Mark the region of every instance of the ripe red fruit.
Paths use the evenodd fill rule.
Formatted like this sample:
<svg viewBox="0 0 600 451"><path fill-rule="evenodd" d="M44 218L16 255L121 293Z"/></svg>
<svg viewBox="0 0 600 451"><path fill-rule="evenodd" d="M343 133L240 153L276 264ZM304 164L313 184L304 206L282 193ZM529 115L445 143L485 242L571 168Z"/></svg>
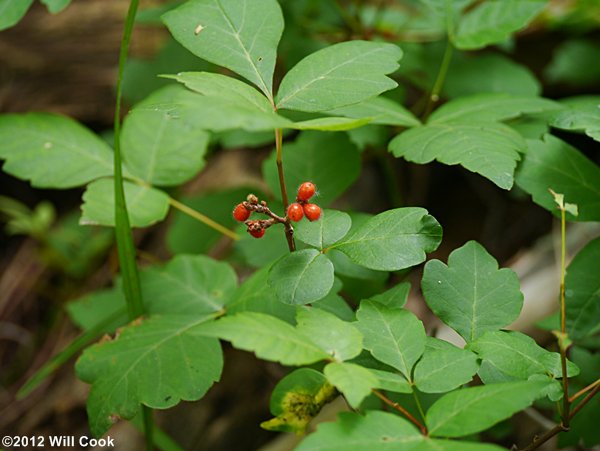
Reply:
<svg viewBox="0 0 600 451"><path fill-rule="evenodd" d="M307 201L314 195L316 190L316 186L311 182L305 182L300 185L300 186L298 190L298 193L297 197L299 201Z"/></svg>
<svg viewBox="0 0 600 451"><path fill-rule="evenodd" d="M321 209L318 205L310 203L303 205L303 207L304 213L309 221L313 221L317 220L321 217L321 213L322 213Z"/></svg>
<svg viewBox="0 0 600 451"><path fill-rule="evenodd" d="M238 221L242 222L246 221L249 217L251 213L251 211L246 209L242 202L234 208L233 213L234 218Z"/></svg>
<svg viewBox="0 0 600 451"><path fill-rule="evenodd" d="M262 228L260 229L253 229L248 231L250 234L251 235L256 238L261 238L265 235L266 231L266 229Z"/></svg>
<svg viewBox="0 0 600 451"><path fill-rule="evenodd" d="M288 216L291 220L296 222L301 220L304 215L303 208L301 207L303 206L298 203L292 203L288 208Z"/></svg>

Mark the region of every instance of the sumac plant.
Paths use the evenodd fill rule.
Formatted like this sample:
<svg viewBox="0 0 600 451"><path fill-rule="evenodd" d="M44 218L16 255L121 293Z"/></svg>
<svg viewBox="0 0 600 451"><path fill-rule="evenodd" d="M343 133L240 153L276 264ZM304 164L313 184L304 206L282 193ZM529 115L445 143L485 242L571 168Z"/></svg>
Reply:
<svg viewBox="0 0 600 451"><path fill-rule="evenodd" d="M591 96L554 100L540 97L540 85L530 71L510 59L508 40L534 20L544 21L546 0L357 2L250 0L193 0L171 6L161 18L174 39L204 63L207 70L160 74L165 85L134 106L120 122L121 75L118 83L114 147L75 120L50 113L7 114L0 117L0 158L5 159L3 170L40 188L62 189L85 186L80 223L115 227L122 273L112 287L68 304L71 319L84 330L83 337L51 361L20 390L24 397L55 367L89 343L74 365L79 378L91 385L86 405L92 434L105 435L116 421L143 418L147 437L152 442L152 409L169 409L181 401L200 400L220 378L223 367L223 341L290 370L272 390L271 419L264 418L263 428L306 434L298 450L502 450L492 441L498 424L524 410L543 409L546 427L533 428L517 448L531 450L558 434L589 447L598 442L598 332L600 328L600 238L589 242L566 267L566 221L600 221L600 168L566 140L575 133L588 146L600 140L600 98ZM457 165L490 181L489 188L498 192L514 188L554 214L562 234L561 287L556 296L559 316L549 350L526 334L504 329L518 318L524 302L519 279L511 269L503 268L481 244L472 240L452 251L445 262L427 258L442 242L442 224L420 206L401 206L370 214L329 207L358 179L362 158L374 149L387 149L380 161L395 157L418 164ZM175 188L196 176L204 167L208 149L226 148L231 141L248 147L275 146L263 165L264 184L214 193L194 201L178 200ZM177 210L166 240L175 257L163 264L146 266L138 272L131 231L163 221L171 208ZM410 288L405 276L425 262L419 284L426 303L439 320L462 337L461 346L441 339L405 306ZM307 428L323 407L342 396L347 410L307 434ZM311 8L322 40L308 41L297 17ZM119 73L123 72L138 2L132 1L124 34ZM219 261L205 255L219 240L233 250ZM423 97L414 101L404 94L408 87ZM282 7L290 19L287 38ZM277 52L283 34L285 51ZM556 62L555 74L565 70Z"/></svg>

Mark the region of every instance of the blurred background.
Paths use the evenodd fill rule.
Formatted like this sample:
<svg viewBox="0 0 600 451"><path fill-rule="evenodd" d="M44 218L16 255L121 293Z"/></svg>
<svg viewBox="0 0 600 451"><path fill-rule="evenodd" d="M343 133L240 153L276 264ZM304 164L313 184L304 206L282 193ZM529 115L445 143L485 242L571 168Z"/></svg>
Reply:
<svg viewBox="0 0 600 451"><path fill-rule="evenodd" d="M88 386L75 378L72 358L25 398L17 399L17 391L34 372L81 333L68 314L68 304L112 283L118 265L112 230L78 225L82 190L39 190L1 171L0 186L0 432L15 435L89 435L85 407ZM361 171L330 205L336 208L375 213L393 207L416 205L425 207L444 226L444 242L432 257L445 260L450 252L471 238L481 242L503 266L511 266L520 274L528 306L517 327L535 334L541 343L553 341L548 334L534 324L554 311L559 278L555 268L556 225L552 216L517 189L504 192L487 180L456 166L416 165L392 157L385 149L394 132L389 127L369 126L347 133L344 142L360 151ZM72 116L111 142L118 52L128 0L76 0L55 16L37 1L17 26L0 32L0 112L48 111ZM519 91L532 92L554 99L579 95L600 94L600 0L553 0L530 26L502 45L475 52L456 52L442 94L442 101L471 93ZM393 75L401 86L389 95L417 113L422 112L423 95L432 87L443 53L444 26L423 13L423 2L415 0L280 0L287 23L281 44L275 82L302 57L329 44L350 39L385 39L399 44L405 52L400 71ZM170 411L157 413L157 423L186 450L214 450L289 449L291 440L260 429L259 423L269 418L268 401L272 389L286 371L277 365L258 361L253 356L225 346L226 362L222 380L200 402L182 403ZM270 194L260 168L272 151L272 136L235 132L213 136L205 169L192 181L170 193L233 228L230 208L250 190ZM124 78L125 103L130 107L170 81L156 76L190 70L224 71L194 57L173 40L160 21L160 14L183 2L143 1ZM166 222L135 232L141 266L162 261L177 253L204 253L239 263L242 278L250 272L246 268L264 265L251 248L233 248L230 241L180 215L171 214ZM394 274L391 279L348 275L344 294L351 303L404 277L414 282L409 306L432 327L436 326L420 297L418 269L410 274ZM120 450L143 449L142 437L130 423L120 422L110 431ZM599 232L597 225L582 223L569 228L569 250L572 255ZM600 164L600 144L583 135L554 132ZM498 427L496 442L510 445L514 440L507 432ZM528 424L541 419L521 417L526 434ZM573 445L578 440L563 438L563 445ZM510 82L497 75L510 72Z"/></svg>

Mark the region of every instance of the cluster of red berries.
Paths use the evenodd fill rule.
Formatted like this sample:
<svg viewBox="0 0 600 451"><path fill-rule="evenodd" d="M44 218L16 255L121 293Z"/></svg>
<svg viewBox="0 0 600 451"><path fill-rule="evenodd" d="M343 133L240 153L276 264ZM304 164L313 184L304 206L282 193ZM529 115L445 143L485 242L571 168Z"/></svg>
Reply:
<svg viewBox="0 0 600 451"><path fill-rule="evenodd" d="M260 238L264 236L267 228L276 223L286 224L289 228L289 221L300 221L304 215L310 221L318 220L321 216L321 209L317 204L307 202L316 194L316 186L311 182L304 182L299 188L295 203L292 203L288 208L286 217L280 217L272 212L264 201L259 202L258 198L254 195L250 194L245 202L240 203L236 205L233 211L233 216L237 221L246 223L248 233L256 238ZM270 219L256 220L248 220L252 212L262 213L270 217Z"/></svg>
<svg viewBox="0 0 600 451"><path fill-rule="evenodd" d="M299 188L295 203L293 203L288 207L287 214L290 220L297 222L301 220L303 216L306 216L309 221L314 221L320 219L322 211L320 207L313 203L308 202L314 195L316 191L316 186L311 182L303 182Z"/></svg>

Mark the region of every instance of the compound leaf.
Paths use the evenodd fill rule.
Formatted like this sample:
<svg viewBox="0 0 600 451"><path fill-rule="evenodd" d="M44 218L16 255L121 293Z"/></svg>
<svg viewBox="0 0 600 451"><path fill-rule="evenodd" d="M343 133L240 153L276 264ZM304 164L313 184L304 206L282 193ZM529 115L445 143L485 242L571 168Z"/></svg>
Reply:
<svg viewBox="0 0 600 451"><path fill-rule="evenodd" d="M7 160L3 167L4 171L22 179L29 180L34 187L64 189L83 185L100 177L113 175L113 156L111 148L100 138L79 123L67 117L46 113L27 113L25 114L11 114L0 116L0 159Z"/></svg>
<svg viewBox="0 0 600 451"><path fill-rule="evenodd" d="M316 52L303 59L285 75L281 83L277 97L277 108L311 112L326 111L360 102L396 87L397 83L385 75L396 71L399 66L397 62L403 56L400 48L392 44L366 41L350 41L332 45Z"/></svg>
<svg viewBox="0 0 600 451"><path fill-rule="evenodd" d="M437 248L441 240L442 230L439 224L424 208L408 207L389 210L370 218L367 222L353 230L340 242L332 246L347 255L351 260L360 265L374 270L389 271L404 269L418 264L424 261L426 257L426 252L432 252Z"/></svg>
<svg viewBox="0 0 600 451"><path fill-rule="evenodd" d="M177 8L166 13L162 18L177 41L196 55L210 62L227 68L241 75L256 85L267 97L272 98L272 82L278 44L284 27L283 15L277 0L194 0L185 3Z"/></svg>
<svg viewBox="0 0 600 451"><path fill-rule="evenodd" d="M523 138L515 131L506 125L494 122L460 121L450 121L441 123L436 122L420 127L411 128L396 137L389 143L389 150L397 157L402 157L409 161L421 164L425 164L435 160L448 165L454 165L458 164L471 171L479 174L487 178L503 189L510 189L513 184L513 176L515 168L520 157L519 153L526 151L526 144Z"/></svg>
<svg viewBox="0 0 600 451"><path fill-rule="evenodd" d="M174 406L181 400L199 400L220 376L223 364L222 352L218 340L197 334L198 328L213 317L209 316L192 319L181 316L167 316L153 318L125 327L115 340L104 341L87 349L77 361L76 370L80 379L92 384L87 403L90 427L94 436L102 436L118 418L130 419L138 413L140 404L162 409Z"/></svg>
<svg viewBox="0 0 600 451"><path fill-rule="evenodd" d="M411 381L411 372L413 367L425 350L425 331L422 322L412 313L403 309L392 309L373 301L367 300L361 302L357 315L357 326L364 336L364 347L377 359L399 370L407 379Z"/></svg>
<svg viewBox="0 0 600 451"><path fill-rule="evenodd" d="M497 261L477 242L470 241L450 254L447 265L438 260L431 260L425 266L422 282L422 290L428 305L441 320L455 330L468 342L477 338L487 331L499 329L509 324L517 318L522 308L523 296L520 290L518 276L508 268L498 269Z"/></svg>

